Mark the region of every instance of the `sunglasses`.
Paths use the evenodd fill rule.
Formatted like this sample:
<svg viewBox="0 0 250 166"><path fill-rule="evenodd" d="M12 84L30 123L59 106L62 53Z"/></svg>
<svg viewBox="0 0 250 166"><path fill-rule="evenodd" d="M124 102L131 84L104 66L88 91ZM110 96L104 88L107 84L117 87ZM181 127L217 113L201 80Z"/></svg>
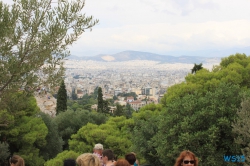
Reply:
<svg viewBox="0 0 250 166"><path fill-rule="evenodd" d="M195 161L193 160L184 160L183 163L186 164L191 163L189 164L194 164Z"/></svg>

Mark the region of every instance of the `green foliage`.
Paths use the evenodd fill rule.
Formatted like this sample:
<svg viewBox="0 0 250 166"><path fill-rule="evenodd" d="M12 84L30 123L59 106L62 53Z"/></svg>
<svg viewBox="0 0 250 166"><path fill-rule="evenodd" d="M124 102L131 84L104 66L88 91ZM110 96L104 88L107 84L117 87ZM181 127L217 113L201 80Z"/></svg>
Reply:
<svg viewBox="0 0 250 166"><path fill-rule="evenodd" d="M125 97L125 99L130 96L133 96L135 99L136 101L137 96L135 92L131 92L129 93L119 93L117 96Z"/></svg>
<svg viewBox="0 0 250 166"><path fill-rule="evenodd" d="M226 83L236 84L243 88L244 87L250 88L250 57L245 55L246 54L234 54L236 55L232 55L227 58L223 58L219 66L214 67L212 71L211 72L205 69L204 69L197 71L195 75L191 74L187 75L185 79L186 81L180 84L177 84L167 89L167 92L162 99L161 102L163 105L167 105L167 103L171 103L172 101L182 97L186 95L187 94L193 94L194 91L198 91L199 93L206 94L207 91L213 91L219 84L223 82Z"/></svg>
<svg viewBox="0 0 250 166"><path fill-rule="evenodd" d="M72 92L72 100L77 100L78 99L77 95L75 91L75 89L73 89Z"/></svg>
<svg viewBox="0 0 250 166"><path fill-rule="evenodd" d="M63 161L67 159L75 159L75 161L80 154L81 153L75 153L77 152L71 151L66 150L64 151L63 152L58 154L55 158L48 161L43 165L46 166L61 166L63 165Z"/></svg>
<svg viewBox="0 0 250 166"><path fill-rule="evenodd" d="M110 114L110 106L109 108L110 102L106 100L103 100L103 113L106 114Z"/></svg>
<svg viewBox="0 0 250 166"><path fill-rule="evenodd" d="M9 98L9 101L3 103L8 103L8 105L0 105L7 110L1 111L1 115L3 114L8 120L9 122L7 127L0 127L1 135L1 139L7 142L9 146L9 148L11 155L17 153L23 157L26 161L27 165L40 165L44 163L44 159L39 155L39 149L45 145L46 145L46 140L45 138L48 132L48 130L42 119L37 116L39 109L37 106L36 101L34 97L22 92L12 94L8 94Z"/></svg>
<svg viewBox="0 0 250 166"><path fill-rule="evenodd" d="M161 104L157 104L151 103L146 105L141 108L140 107L140 112L147 111L145 110L156 111L161 111L163 108Z"/></svg>
<svg viewBox="0 0 250 166"><path fill-rule="evenodd" d="M114 112L114 116L124 116L125 115L124 110L124 106L121 106L118 102L116 105L116 110Z"/></svg>
<svg viewBox="0 0 250 166"><path fill-rule="evenodd" d="M113 96L113 100L118 100L118 97L117 96Z"/></svg>
<svg viewBox="0 0 250 166"><path fill-rule="evenodd" d="M162 97L161 102L164 105L168 105L166 104L173 102L171 101L176 100L186 95L187 94L193 94L195 90L200 89L201 89L202 86L198 84L190 83L182 83L180 84L176 84L167 89L167 93L165 93L163 99Z"/></svg>
<svg viewBox="0 0 250 166"><path fill-rule="evenodd" d="M108 118L103 115L98 113L92 112L90 112L86 110L77 110L75 111L71 110L67 110L67 111L60 113L55 119L55 121L58 127L58 131L64 142L63 150L68 149L68 140L70 139L71 135L77 133L77 132L80 128L88 123L100 124L105 123L105 122L107 119Z"/></svg>
<svg viewBox="0 0 250 166"><path fill-rule="evenodd" d="M128 102L124 108L124 114L127 118L131 118L134 111L135 113L135 111L131 106Z"/></svg>
<svg viewBox="0 0 250 166"><path fill-rule="evenodd" d="M38 117L30 117L24 116L15 120L15 127L9 130L7 137L11 153L17 153L22 156L27 164L28 165L34 166L38 166L43 165L44 161L44 159L39 154L39 149L46 145L46 135L48 134L48 130L42 119Z"/></svg>
<svg viewBox="0 0 250 166"><path fill-rule="evenodd" d="M1 0L0 5L0 64L0 98L5 95L17 91L20 87L27 91L34 91L36 86L43 85L49 87L55 87L58 83L64 73L63 63L62 59L69 55L68 46L72 45L86 29L90 29L99 22L97 20L93 20L92 16L88 17L82 12L85 2L84 0L68 1L59 1L51 6L51 0L15 0L11 6L4 4Z"/></svg>
<svg viewBox="0 0 250 166"><path fill-rule="evenodd" d="M124 157L124 155L130 151L131 151L130 147L132 146L131 139L131 135L128 131L128 129L132 124L133 126L133 120L131 119L127 120L125 117L121 116L119 117L111 117L106 123L99 126L95 124L89 123L81 128L77 133L77 134L72 135L72 140L69 140L70 150L80 153L92 152L93 148L96 143L101 143L104 145L104 149L112 149L117 156L120 157Z"/></svg>
<svg viewBox="0 0 250 166"><path fill-rule="evenodd" d="M8 151L8 144L5 142L1 143L3 142L0 142L0 165L7 165L8 161L9 160L5 160L10 156L10 153Z"/></svg>
<svg viewBox="0 0 250 166"><path fill-rule="evenodd" d="M62 80L60 87L57 94L57 99L56 110L57 114L60 112L66 111L67 109L67 92L65 87L64 80Z"/></svg>
<svg viewBox="0 0 250 166"><path fill-rule="evenodd" d="M202 64L201 62L198 66L195 62L193 69L192 67L191 72L192 74L195 73L200 70L203 69Z"/></svg>
<svg viewBox="0 0 250 166"><path fill-rule="evenodd" d="M243 66L244 67L248 66L250 62L250 57L243 53L244 54L236 53L235 55L231 55L227 57L223 58L222 59L220 65L223 68L227 68L228 65L233 63L237 63Z"/></svg>
<svg viewBox="0 0 250 166"><path fill-rule="evenodd" d="M88 95L89 94L85 94L82 98L78 99L78 101L77 101L79 105L93 104L97 104L97 99L96 101L97 97L97 94L93 94L95 93Z"/></svg>
<svg viewBox="0 0 250 166"><path fill-rule="evenodd" d="M154 143L152 139L157 134L158 128L157 124L158 126L157 120L158 122L161 117L159 115L162 110L162 106L160 104L158 105L154 104L150 104L143 107L142 107L138 113L134 113L132 118L134 122L134 126L129 126L131 127L132 135L132 144L133 142L132 150L142 155L150 164L155 165L161 166L162 165L159 159L160 159L156 149L157 147L152 143Z"/></svg>
<svg viewBox="0 0 250 166"><path fill-rule="evenodd" d="M1 122L0 130L1 138L6 138L10 130L16 126L19 122L19 119L24 116L33 116L38 113L39 109L37 106L36 101L34 97L21 92L17 93L11 94L9 94L9 100L3 103L8 103L8 105L0 105L4 110L1 110L0 113L0 124Z"/></svg>
<svg viewBox="0 0 250 166"><path fill-rule="evenodd" d="M0 138L1 136L1 127L5 127L7 128L13 124L14 122L14 116L8 113L9 112L5 110L1 110L0 113Z"/></svg>
<svg viewBox="0 0 250 166"><path fill-rule="evenodd" d="M91 110L91 105L96 104L97 104L97 92L98 88L96 88L94 92L95 93L89 94L91 95L85 94L83 97L76 100L69 100L67 101L67 105L69 108L74 110L75 112L78 109L88 110L91 111L92 109Z"/></svg>
<svg viewBox="0 0 250 166"><path fill-rule="evenodd" d="M57 125L49 115L41 112L38 116L40 115L48 129L48 133L46 137L46 142L48 143L44 146L40 148L40 155L44 157L42 158L46 161L55 157L58 153L62 152L62 147L64 143L62 139L59 135Z"/></svg>
<svg viewBox="0 0 250 166"><path fill-rule="evenodd" d="M78 104L78 102L75 102L73 105L72 104L70 108L75 111L80 108L81 109L83 109L83 106Z"/></svg>
<svg viewBox="0 0 250 166"><path fill-rule="evenodd" d="M245 96L241 104L241 108L237 110L238 119L235 120L232 124L233 128L233 132L236 133L237 137L236 139L235 137L235 142L241 146L241 151L243 155L244 155L246 160L245 163L249 165L250 163L250 136L249 132L250 124L249 120L250 116L250 102L249 93L248 96Z"/></svg>
<svg viewBox="0 0 250 166"><path fill-rule="evenodd" d="M104 102L103 99L102 89L100 86L98 89L98 99L97 97L98 103L98 107L97 112L102 113L103 113Z"/></svg>
<svg viewBox="0 0 250 166"><path fill-rule="evenodd" d="M3 99L5 104L1 105L0 106L3 110L7 110L8 114L11 116L32 116L40 111L37 105L36 100L32 95L28 95L22 92L17 92L19 93L7 94L8 98L1 98ZM6 116L8 116L7 114Z"/></svg>
<svg viewBox="0 0 250 166"><path fill-rule="evenodd" d="M212 166L223 165L224 163L222 156L226 154L239 154L239 148L234 142L234 135L232 132L231 124L236 117L236 111L241 100L240 90L239 85L221 84L213 91L208 91L204 97L201 93L195 92L192 94L188 94L177 100L173 101L166 106L167 110L161 113L156 122L158 129L157 134L152 138L153 142L152 144L155 146L160 159L161 163L165 165L173 165L175 160L181 151L185 149L193 151L199 158L201 165L205 166L207 165Z"/></svg>

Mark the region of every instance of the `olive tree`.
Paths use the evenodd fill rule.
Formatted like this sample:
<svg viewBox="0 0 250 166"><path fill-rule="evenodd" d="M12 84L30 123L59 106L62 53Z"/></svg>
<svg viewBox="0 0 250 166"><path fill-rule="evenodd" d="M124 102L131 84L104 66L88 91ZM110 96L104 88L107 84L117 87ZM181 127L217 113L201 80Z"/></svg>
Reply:
<svg viewBox="0 0 250 166"><path fill-rule="evenodd" d="M1 102L4 102L10 92L19 90L20 88L26 91L31 92L40 85L49 87L50 88L59 83L64 73L63 63L63 59L70 54L68 47L73 44L86 29L92 29L92 27L98 23L98 20L94 20L92 16L87 16L82 12L85 2L84 0L72 0L70 1L58 0L52 4L52 0L13 0L12 5L5 4L0 0L0 94Z"/></svg>

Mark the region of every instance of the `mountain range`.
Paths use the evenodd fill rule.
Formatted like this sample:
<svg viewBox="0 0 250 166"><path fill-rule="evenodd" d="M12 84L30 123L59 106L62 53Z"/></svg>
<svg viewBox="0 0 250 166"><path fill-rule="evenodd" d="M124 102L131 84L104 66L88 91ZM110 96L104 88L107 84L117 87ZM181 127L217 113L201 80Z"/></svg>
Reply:
<svg viewBox="0 0 250 166"><path fill-rule="evenodd" d="M94 56L90 56L80 57L72 55L68 57L67 58L67 59L72 60L89 60L107 62L118 62L136 60L141 60L158 61L162 63L218 63L221 61L221 57L209 57L189 56L181 56L161 55L147 52L131 51L125 51L110 55L108 54L101 54Z"/></svg>

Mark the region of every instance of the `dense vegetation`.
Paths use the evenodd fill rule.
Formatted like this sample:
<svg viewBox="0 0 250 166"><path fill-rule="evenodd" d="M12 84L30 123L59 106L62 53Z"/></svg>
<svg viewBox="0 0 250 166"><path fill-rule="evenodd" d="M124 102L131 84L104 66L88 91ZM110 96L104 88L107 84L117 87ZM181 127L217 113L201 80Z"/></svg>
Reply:
<svg viewBox="0 0 250 166"><path fill-rule="evenodd" d="M1 112L1 122L8 120L8 126L0 126L1 140L1 147L6 151L0 153L0 160L3 161L10 154L18 153L25 158L27 165L45 165L49 166L62 165L63 159L70 158L75 158L80 154L86 152L91 152L95 143L102 143L105 148L113 149L118 158L123 157L127 152L135 151L142 162L146 162L156 166L173 165L176 158L181 150L187 149L191 150L197 155L202 166L211 166L224 165L223 155L243 154L248 157L249 152L249 142L250 138L248 134L250 111L249 113L250 93L249 89L250 83L250 57L243 54L235 54L223 59L219 66L215 66L211 72L204 68L199 70L194 74L187 75L184 83L178 84L170 87L162 100L160 104L150 104L145 106L138 112L134 112L131 118L122 114L111 115L106 113L99 113L84 106L90 104L97 103L98 87L92 95L86 95L81 99L74 101L68 100L68 110L64 112L60 112L54 119L40 112L36 104L34 97L22 92L14 93L11 97L8 105ZM250 164L248 158L246 163ZM225 163L229 165L234 163ZM6 150L7 146L9 151Z"/></svg>
<svg viewBox="0 0 250 166"><path fill-rule="evenodd" d="M81 0L72 2L64 1L58 1L57 5L51 6L51 0L24 0L15 1L11 7L0 1L0 141L0 165L5 165L9 162L5 160L11 155L18 154L24 158L27 166L61 166L64 159L69 158L76 158L80 153L91 152L95 143L102 143L105 149L112 149L118 158L123 157L127 152L134 151L139 159L155 166L173 165L180 151L188 149L194 152L198 157L201 166L236 165L232 163L225 163L222 155L233 155L244 154L246 158L246 165L250 165L250 138L249 134L250 102L250 57L243 54L236 54L222 59L221 63L210 71L197 64L191 69L192 73L186 75L185 82L173 86L169 88L159 104L150 104L143 107L137 112L133 112L129 106L116 105L117 111L111 114L107 111L111 101L101 99L102 93L98 87L93 94L85 95L82 99L66 101L64 90L61 102L66 105L62 108L58 108L58 115L54 118L40 112L33 94L40 85L53 87L61 81L64 71L62 59L69 55L68 46L74 43L86 29L90 29L99 21L87 16L81 12L85 2ZM98 111L92 111L91 104L98 104ZM126 97L134 94L119 94ZM60 93L56 96L60 99Z"/></svg>

